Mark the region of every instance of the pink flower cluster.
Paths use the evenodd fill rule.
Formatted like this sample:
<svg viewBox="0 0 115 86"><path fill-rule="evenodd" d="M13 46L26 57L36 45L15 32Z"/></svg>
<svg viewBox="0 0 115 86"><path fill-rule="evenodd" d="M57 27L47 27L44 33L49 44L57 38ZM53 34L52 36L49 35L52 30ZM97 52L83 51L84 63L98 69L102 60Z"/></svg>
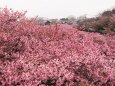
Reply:
<svg viewBox="0 0 115 86"><path fill-rule="evenodd" d="M92 33L81 31L78 30L69 25L61 24L45 26L40 26L35 24L35 19L30 19L30 20L25 17L25 13L15 12L6 8L5 8L0 11L0 86L79 86L81 83L81 86L115 86L115 35L101 35L98 33Z"/></svg>

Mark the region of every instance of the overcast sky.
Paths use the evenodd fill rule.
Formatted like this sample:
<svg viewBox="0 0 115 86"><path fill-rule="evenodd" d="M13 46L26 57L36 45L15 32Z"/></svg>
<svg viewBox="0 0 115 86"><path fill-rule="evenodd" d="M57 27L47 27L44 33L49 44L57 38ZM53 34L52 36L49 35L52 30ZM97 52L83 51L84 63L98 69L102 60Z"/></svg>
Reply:
<svg viewBox="0 0 115 86"><path fill-rule="evenodd" d="M66 17L72 15L77 17L85 14L89 17L91 17L98 14L103 11L115 7L115 0L0 0L0 8L6 7L11 8L14 10L25 11L27 11L27 16L31 16L31 17L35 16L51 18L61 18Z"/></svg>

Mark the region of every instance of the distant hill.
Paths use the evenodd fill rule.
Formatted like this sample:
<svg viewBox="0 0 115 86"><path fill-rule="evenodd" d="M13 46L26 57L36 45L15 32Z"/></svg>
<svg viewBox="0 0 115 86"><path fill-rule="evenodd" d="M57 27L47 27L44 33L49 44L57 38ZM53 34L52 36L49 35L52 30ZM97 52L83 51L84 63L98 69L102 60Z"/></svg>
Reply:
<svg viewBox="0 0 115 86"><path fill-rule="evenodd" d="M80 20L78 21L79 27L83 28L81 30L87 31L90 32L98 32L102 34L112 33L113 35L115 32L115 9L111 9L113 10L109 10L105 11L95 18L85 18L84 20Z"/></svg>

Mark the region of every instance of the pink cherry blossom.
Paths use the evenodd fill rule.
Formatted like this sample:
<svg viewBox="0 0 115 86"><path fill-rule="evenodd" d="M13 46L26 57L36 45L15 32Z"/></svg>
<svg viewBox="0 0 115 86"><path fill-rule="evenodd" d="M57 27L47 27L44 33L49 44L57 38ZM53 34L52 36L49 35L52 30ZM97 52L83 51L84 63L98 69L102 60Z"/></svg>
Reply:
<svg viewBox="0 0 115 86"><path fill-rule="evenodd" d="M87 86L115 86L115 35L102 35L98 33L92 33L81 31L69 25L65 24L60 24L45 26L36 25L35 20L34 18L30 19L26 18L25 13L26 12L15 12L10 9L5 8L1 10L0 11L0 86L77 86L84 83Z"/></svg>

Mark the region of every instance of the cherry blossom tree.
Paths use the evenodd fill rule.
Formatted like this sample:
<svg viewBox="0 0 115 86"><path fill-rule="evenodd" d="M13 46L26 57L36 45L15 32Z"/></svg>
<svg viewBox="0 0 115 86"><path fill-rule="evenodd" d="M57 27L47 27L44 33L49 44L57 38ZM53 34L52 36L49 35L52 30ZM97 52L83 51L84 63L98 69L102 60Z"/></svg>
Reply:
<svg viewBox="0 0 115 86"><path fill-rule="evenodd" d="M15 12L6 8L0 11L0 86L115 86L115 35L102 35L98 33L92 33L81 31L78 30L69 25L63 24L61 24L41 26L35 24L35 20L34 18L30 20L29 19L25 17L25 13Z"/></svg>

